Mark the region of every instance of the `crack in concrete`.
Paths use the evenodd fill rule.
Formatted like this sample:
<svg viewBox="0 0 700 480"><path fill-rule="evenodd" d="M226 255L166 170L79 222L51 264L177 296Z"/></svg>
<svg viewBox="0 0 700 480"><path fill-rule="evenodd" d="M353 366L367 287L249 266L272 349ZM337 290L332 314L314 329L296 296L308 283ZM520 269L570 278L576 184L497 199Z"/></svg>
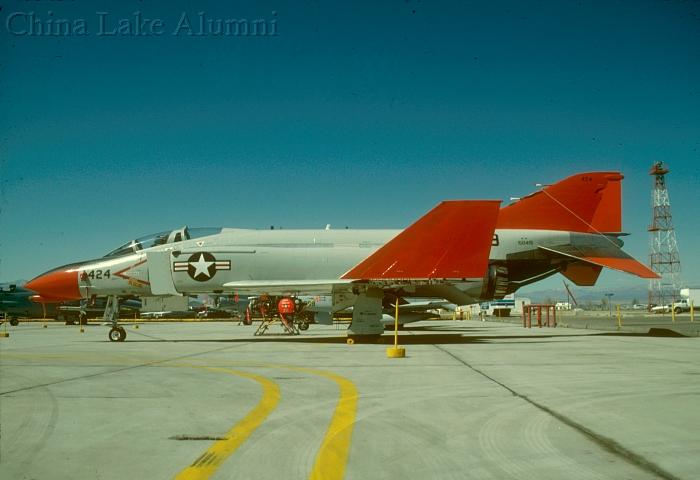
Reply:
<svg viewBox="0 0 700 480"><path fill-rule="evenodd" d="M438 345L433 345L439 350L448 355L471 370L503 388L509 392L514 396L523 400L543 412L558 420L573 429L593 442L606 451L643 470L666 480L680 480L680 478L667 471L658 465L638 454L626 448L616 441L610 438L600 434L564 415L551 409L522 394L478 369L446 349Z"/></svg>
<svg viewBox="0 0 700 480"><path fill-rule="evenodd" d="M190 358L215 352L247 345L247 343L240 343L242 344L230 345L228 346L190 354L182 355L166 359L149 362L141 364L133 365L106 371L68 378L21 388L0 392L0 396L39 388L51 386L72 381L86 379L108 374L117 373L137 368L146 367L169 362L186 358Z"/></svg>

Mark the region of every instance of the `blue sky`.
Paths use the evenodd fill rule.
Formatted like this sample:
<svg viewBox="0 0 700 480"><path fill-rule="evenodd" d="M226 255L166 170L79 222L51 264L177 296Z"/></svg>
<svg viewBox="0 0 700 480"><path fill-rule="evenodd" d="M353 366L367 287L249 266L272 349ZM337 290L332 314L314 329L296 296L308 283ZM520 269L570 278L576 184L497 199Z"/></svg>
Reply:
<svg viewBox="0 0 700 480"><path fill-rule="evenodd" d="M0 281L30 278L56 265L101 255L133 237L181 226L284 227L405 227L441 200L451 198L505 198L533 192L535 182L548 183L583 170L621 170L624 174L624 222L627 251L644 261L647 256L651 179L646 172L654 160L666 160L672 171L668 179L686 283L700 284L700 256L693 242L700 234L696 213L700 183L700 5L696 2L666 1L435 2L415 1L354 2L286 2L28 1L7 0L0 11L0 178L2 209L0 216ZM218 36L172 35L183 13L194 21L202 11L208 19L262 19L276 22L277 36ZM103 12L107 30L138 11L146 18L161 20L163 32L154 36L99 35L98 12ZM30 12L44 26L52 19L85 20L86 35L21 34ZM634 285L643 281L609 271L601 277L601 286Z"/></svg>

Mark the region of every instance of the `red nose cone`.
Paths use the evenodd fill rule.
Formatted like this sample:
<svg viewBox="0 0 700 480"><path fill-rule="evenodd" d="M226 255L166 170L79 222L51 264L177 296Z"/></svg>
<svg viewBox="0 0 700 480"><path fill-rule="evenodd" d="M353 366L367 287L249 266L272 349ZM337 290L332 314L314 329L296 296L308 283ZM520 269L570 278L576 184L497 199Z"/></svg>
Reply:
<svg viewBox="0 0 700 480"><path fill-rule="evenodd" d="M32 280L25 285L25 288L35 291L45 300L61 301L82 299L78 285L78 275L76 270L71 271L53 271L40 276Z"/></svg>

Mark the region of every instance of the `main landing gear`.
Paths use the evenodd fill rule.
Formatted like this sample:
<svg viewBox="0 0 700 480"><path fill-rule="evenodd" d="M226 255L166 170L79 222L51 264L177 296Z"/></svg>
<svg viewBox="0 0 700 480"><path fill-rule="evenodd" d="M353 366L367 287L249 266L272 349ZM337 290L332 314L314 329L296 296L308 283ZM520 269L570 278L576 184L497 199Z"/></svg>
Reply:
<svg viewBox="0 0 700 480"><path fill-rule="evenodd" d="M347 340L347 344L351 345L357 343L380 343L384 328L381 322L382 314L382 304L383 292L378 289L370 289L365 293L363 293L358 296L353 307L353 316L352 321L348 329Z"/></svg>

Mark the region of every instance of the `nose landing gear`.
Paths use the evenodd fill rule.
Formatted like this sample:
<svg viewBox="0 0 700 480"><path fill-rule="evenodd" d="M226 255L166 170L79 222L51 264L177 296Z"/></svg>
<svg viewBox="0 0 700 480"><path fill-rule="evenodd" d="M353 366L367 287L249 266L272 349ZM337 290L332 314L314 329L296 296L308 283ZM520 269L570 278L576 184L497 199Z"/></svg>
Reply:
<svg viewBox="0 0 700 480"><path fill-rule="evenodd" d="M113 342L123 342L126 337L126 332L123 327L118 325L119 313L119 302L117 296L109 296L106 304L103 318L104 322L113 324L108 334L109 340Z"/></svg>
<svg viewBox="0 0 700 480"><path fill-rule="evenodd" d="M115 326L117 327L112 327L109 332L109 340L115 342L121 342L125 340L126 336L126 332L123 327L119 326Z"/></svg>

